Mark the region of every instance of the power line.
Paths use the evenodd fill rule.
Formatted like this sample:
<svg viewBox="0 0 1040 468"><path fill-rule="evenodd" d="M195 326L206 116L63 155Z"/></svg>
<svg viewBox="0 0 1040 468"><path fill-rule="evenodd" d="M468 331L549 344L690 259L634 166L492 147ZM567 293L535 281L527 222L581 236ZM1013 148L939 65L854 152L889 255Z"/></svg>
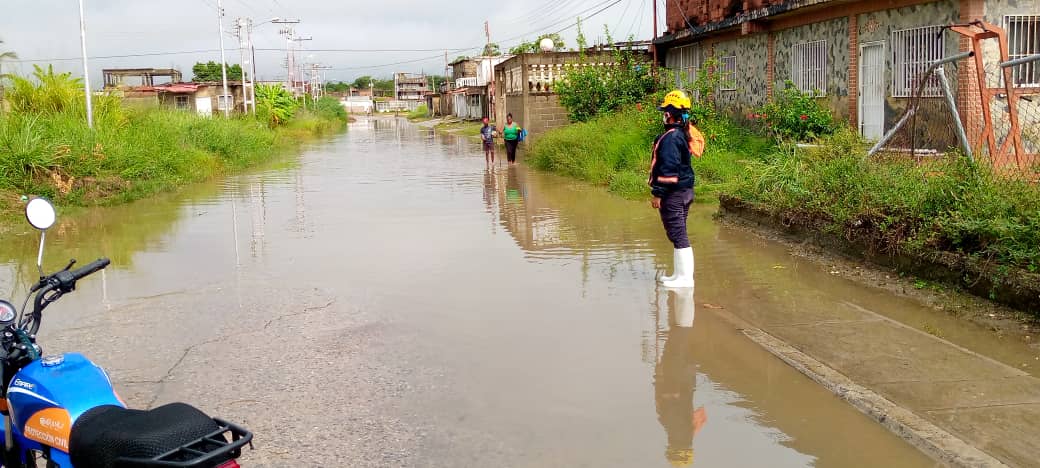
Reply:
<svg viewBox="0 0 1040 468"><path fill-rule="evenodd" d="M619 33L625 18L631 8L632 4L637 2L634 0L629 0L624 10L618 20L613 29L612 35L615 35ZM622 41L626 40L625 38L621 38Z"/></svg>
<svg viewBox="0 0 1040 468"><path fill-rule="evenodd" d="M168 52L156 52L118 55L96 56L87 57L92 60L101 59L133 58L140 57L164 56L173 55L200 54L207 53L219 53L220 49L207 49L203 50L182 51ZM23 63L57 62L62 61L77 61L82 60L82 57L77 57L73 58L60 58L38 59L29 59L11 60L8 62Z"/></svg>

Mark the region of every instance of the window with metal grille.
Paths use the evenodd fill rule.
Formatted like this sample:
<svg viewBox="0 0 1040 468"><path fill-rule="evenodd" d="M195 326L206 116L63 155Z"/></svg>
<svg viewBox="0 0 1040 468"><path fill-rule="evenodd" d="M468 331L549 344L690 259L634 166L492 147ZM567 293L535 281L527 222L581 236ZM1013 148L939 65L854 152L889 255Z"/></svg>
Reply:
<svg viewBox="0 0 1040 468"><path fill-rule="evenodd" d="M1008 35L1009 53L1009 58L1013 60L1033 55L1040 54L1040 15L1006 15L1005 20L1005 27ZM1040 87L1040 60L1020 65L1012 68L1013 83L1018 86Z"/></svg>
<svg viewBox="0 0 1040 468"><path fill-rule="evenodd" d="M175 96L176 109L189 109L190 105L188 96Z"/></svg>
<svg viewBox="0 0 1040 468"><path fill-rule="evenodd" d="M679 47L669 50L667 58L667 64L668 68L678 73L678 79L687 83L692 83L696 80L698 71L703 63L703 59L700 44L692 44L685 46Z"/></svg>
<svg viewBox="0 0 1040 468"><path fill-rule="evenodd" d="M736 56L724 56L719 59L720 65L720 72L721 76L720 85L720 89L724 91L732 91L737 89L736 64Z"/></svg>
<svg viewBox="0 0 1040 468"><path fill-rule="evenodd" d="M801 92L812 92L821 96L826 95L827 87L827 60L828 50L826 40L815 41L797 44L792 48L792 63L791 80Z"/></svg>
<svg viewBox="0 0 1040 468"><path fill-rule="evenodd" d="M927 80L923 89L922 97L941 97L941 89L938 81L934 76L922 77L931 64L943 58L945 51L944 30L942 26L924 27L893 31L892 43L894 55L893 68L893 97L910 97L915 92L923 77Z"/></svg>

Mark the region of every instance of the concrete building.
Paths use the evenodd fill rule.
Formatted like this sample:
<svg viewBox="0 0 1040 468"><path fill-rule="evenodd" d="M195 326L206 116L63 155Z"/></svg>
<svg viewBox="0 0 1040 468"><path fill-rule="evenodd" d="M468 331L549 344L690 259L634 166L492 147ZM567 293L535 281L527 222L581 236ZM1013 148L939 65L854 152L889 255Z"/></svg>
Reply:
<svg viewBox="0 0 1040 468"><path fill-rule="evenodd" d="M244 99L243 92L244 88L241 81L228 81L228 89L232 97L229 102L220 98L223 91L222 83L214 82L182 83L173 83L154 87L158 94L159 105L198 113L205 116L209 116L223 111L225 105L230 105L233 112L242 112Z"/></svg>
<svg viewBox="0 0 1040 468"><path fill-rule="evenodd" d="M450 104L441 104L441 107L451 107L451 114L463 119L478 120L492 115L493 71L495 66L511 58L511 56L485 56L461 59L451 64L453 76L445 94L451 100Z"/></svg>
<svg viewBox="0 0 1040 468"><path fill-rule="evenodd" d="M144 87L152 87L159 84L172 83L178 83L182 81L182 73L178 70L172 69L141 68L143 69L102 69L104 85L104 89L120 89ZM162 78L157 81L156 78Z"/></svg>
<svg viewBox="0 0 1040 468"><path fill-rule="evenodd" d="M536 138L548 130L570 124L568 113L559 103L559 97L554 91L555 83L564 77L568 69L581 63L585 66L610 66L614 60L613 52L586 53L583 63L581 54L577 52L554 52L516 55L494 66L494 120L500 128L505 124L507 114L512 114L516 122L526 129L532 138Z"/></svg>
<svg viewBox="0 0 1040 468"><path fill-rule="evenodd" d="M425 102L426 98L426 94L430 92L428 77L424 74L394 73L394 100L403 101L418 101Z"/></svg>
<svg viewBox="0 0 1040 468"><path fill-rule="evenodd" d="M717 59L725 77L714 97L721 107L741 116L764 103L789 80L801 91L821 93L821 98L837 115L858 127L863 135L876 140L895 125L925 69L936 60L972 49L970 41L943 26L980 20L1005 28L1012 58L1040 53L1040 1L1036 0L895 0L883 1L789 0L751 0L745 1L695 0L667 3L667 32L656 41L659 59L683 81L691 81L708 56ZM1040 64L1014 72L1016 85L1040 91ZM999 57L995 41L991 50L985 50L988 87L1003 82L995 70ZM959 66L958 96L978 96L980 91L967 89L971 84L968 73L975 66ZM963 119L970 120L982 114L977 103L958 102ZM924 97L939 99L941 94L937 84L927 84Z"/></svg>

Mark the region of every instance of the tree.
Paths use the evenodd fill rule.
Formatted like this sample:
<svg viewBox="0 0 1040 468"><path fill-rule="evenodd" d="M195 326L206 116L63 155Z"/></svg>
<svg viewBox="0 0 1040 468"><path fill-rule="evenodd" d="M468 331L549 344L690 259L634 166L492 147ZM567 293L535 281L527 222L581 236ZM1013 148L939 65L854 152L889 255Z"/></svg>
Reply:
<svg viewBox="0 0 1040 468"><path fill-rule="evenodd" d="M541 52L540 43L543 39L548 38L552 40L554 44L553 52L560 52L566 50L565 42L561 36L557 33L553 33L551 34L544 34L538 37L535 41L529 42L523 42L519 45L510 49L510 54L517 55L525 53L537 53Z"/></svg>
<svg viewBox="0 0 1040 468"><path fill-rule="evenodd" d="M0 53L0 67L2 67L2 62L5 60L17 60L18 58L17 54L12 51L4 51ZM2 71L2 68L0 68L0 78L4 78L5 76ZM0 39L0 44L4 43Z"/></svg>
<svg viewBox="0 0 1040 468"><path fill-rule="evenodd" d="M377 79L373 81L374 87L375 90L384 91L388 91L392 92L394 89L394 81L391 77L391 79Z"/></svg>
<svg viewBox="0 0 1040 468"><path fill-rule="evenodd" d="M353 87L357 89L367 89L372 86L374 80L371 76L362 76L355 79L353 83Z"/></svg>
<svg viewBox="0 0 1040 468"><path fill-rule="evenodd" d="M482 53L483 56L501 56L501 50L499 44L495 43L490 43L485 46Z"/></svg>
<svg viewBox="0 0 1040 468"><path fill-rule="evenodd" d="M223 79L221 65L213 61L205 63L199 62L194 65L192 69L194 82L217 82ZM236 64L227 66L227 76L228 80L242 80L242 70L240 65Z"/></svg>
<svg viewBox="0 0 1040 468"><path fill-rule="evenodd" d="M340 93L347 92L352 87L352 83L342 82L330 82L325 85L326 91L334 93Z"/></svg>

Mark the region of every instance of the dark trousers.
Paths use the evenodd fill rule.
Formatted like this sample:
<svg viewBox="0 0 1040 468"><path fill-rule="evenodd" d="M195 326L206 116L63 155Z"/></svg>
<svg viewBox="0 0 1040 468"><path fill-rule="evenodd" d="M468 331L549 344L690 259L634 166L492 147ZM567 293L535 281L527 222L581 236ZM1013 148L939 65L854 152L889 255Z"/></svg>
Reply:
<svg viewBox="0 0 1040 468"><path fill-rule="evenodd" d="M516 162L516 153L518 145L519 140L505 140L505 144L507 152L507 156L508 162Z"/></svg>
<svg viewBox="0 0 1040 468"><path fill-rule="evenodd" d="M661 199L660 215L668 238L673 244L675 249L683 249L691 247L687 231L687 221L690 207L694 199L694 189L679 189L671 192Z"/></svg>

